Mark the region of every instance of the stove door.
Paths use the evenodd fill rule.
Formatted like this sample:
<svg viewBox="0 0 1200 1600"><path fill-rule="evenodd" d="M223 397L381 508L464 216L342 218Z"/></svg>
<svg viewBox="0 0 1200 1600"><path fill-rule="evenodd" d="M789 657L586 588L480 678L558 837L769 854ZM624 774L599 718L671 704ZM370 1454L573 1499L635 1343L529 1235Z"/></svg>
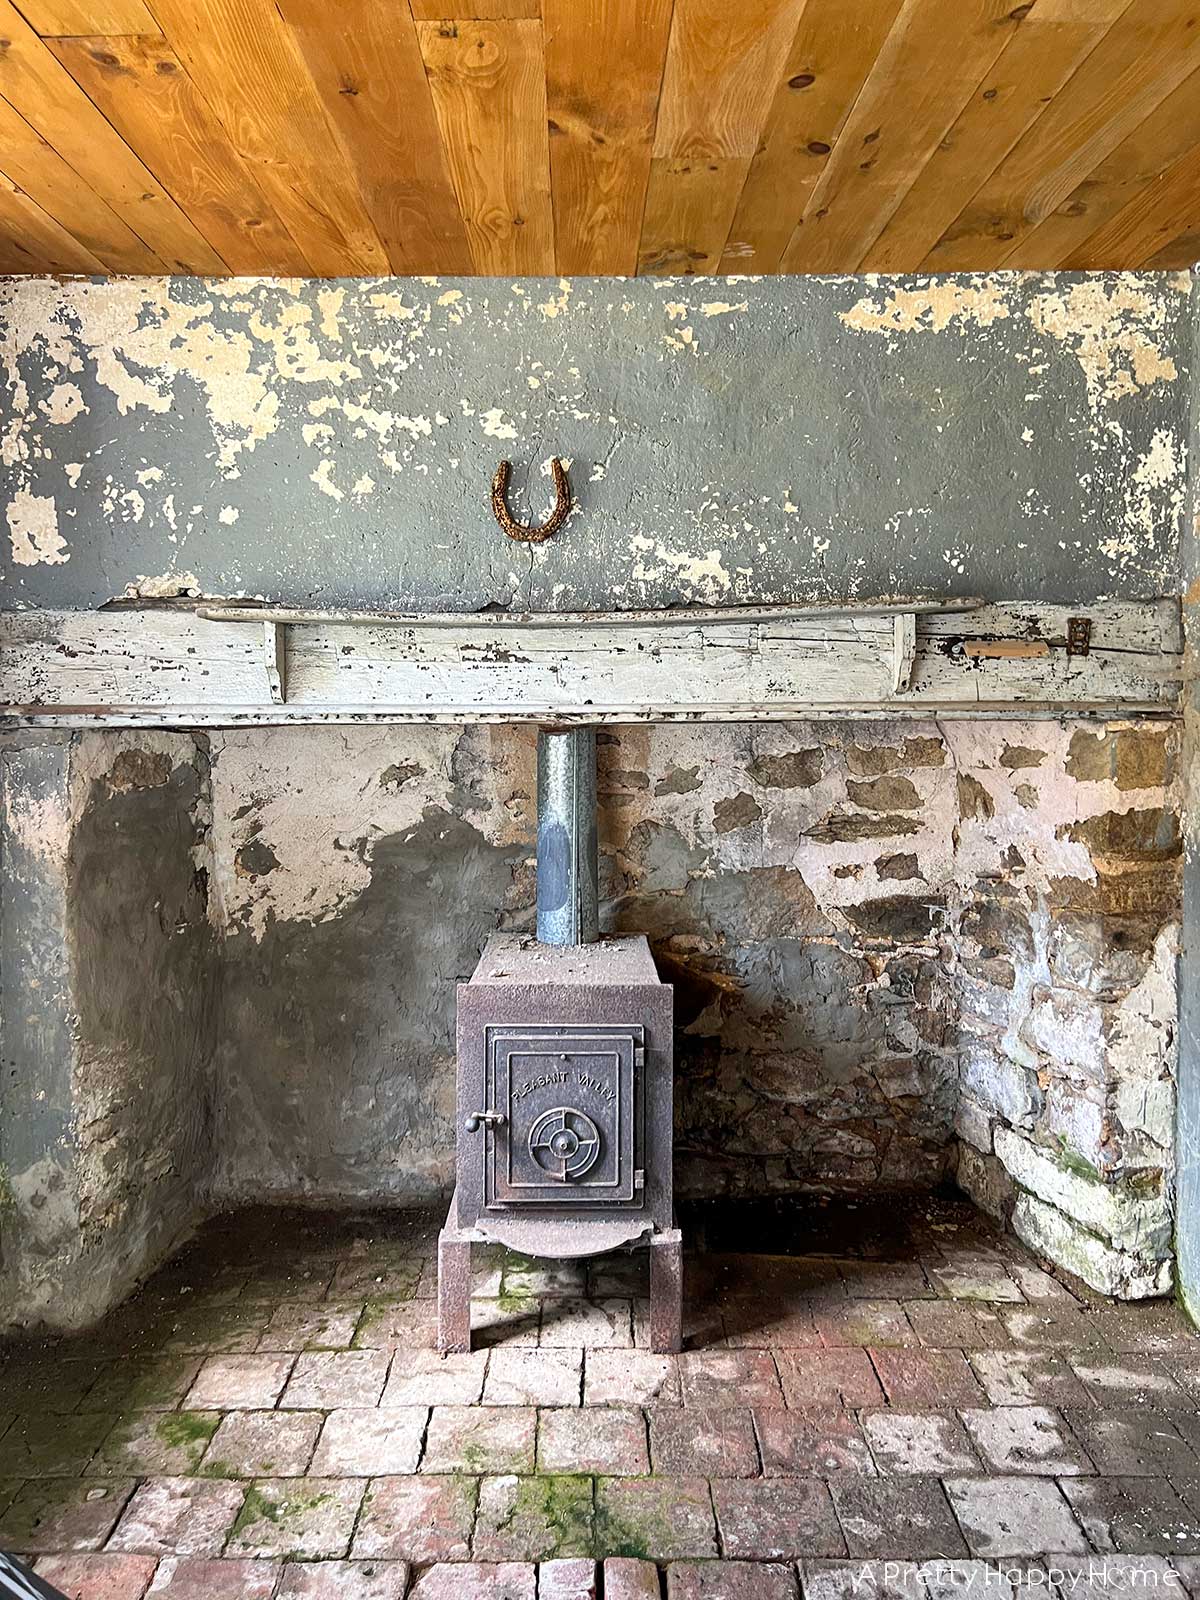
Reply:
<svg viewBox="0 0 1200 1600"><path fill-rule="evenodd" d="M489 1117L485 1124L485 1206L491 1210L533 1205L576 1207L590 1205L638 1207L642 1204L641 1136L644 1029L641 1024L487 1026L485 1069Z"/></svg>

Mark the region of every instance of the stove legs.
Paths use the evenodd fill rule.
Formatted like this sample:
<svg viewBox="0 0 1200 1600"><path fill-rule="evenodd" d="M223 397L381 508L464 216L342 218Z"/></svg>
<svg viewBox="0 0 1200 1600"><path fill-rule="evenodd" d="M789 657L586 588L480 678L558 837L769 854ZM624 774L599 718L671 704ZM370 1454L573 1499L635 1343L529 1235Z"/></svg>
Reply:
<svg viewBox="0 0 1200 1600"><path fill-rule="evenodd" d="M456 1226L457 1200L438 1238L438 1349L444 1354L470 1352L471 1346L472 1243L478 1240ZM658 1231L650 1236L650 1349L657 1353L675 1353L682 1349L683 1256L681 1231L677 1228Z"/></svg>
<svg viewBox="0 0 1200 1600"><path fill-rule="evenodd" d="M469 1352L471 1348L471 1292L472 1286L471 1243L448 1227L440 1231L438 1245L438 1348L443 1354Z"/></svg>
<svg viewBox="0 0 1200 1600"><path fill-rule="evenodd" d="M681 1232L677 1228L653 1234L650 1244L650 1349L656 1353L676 1353L682 1349L683 1258Z"/></svg>

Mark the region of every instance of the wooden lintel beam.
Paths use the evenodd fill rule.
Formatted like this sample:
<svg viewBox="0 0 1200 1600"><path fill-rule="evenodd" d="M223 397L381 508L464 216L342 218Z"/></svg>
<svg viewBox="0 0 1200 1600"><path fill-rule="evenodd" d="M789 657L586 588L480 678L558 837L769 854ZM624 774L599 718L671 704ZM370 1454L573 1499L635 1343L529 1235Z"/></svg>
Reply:
<svg viewBox="0 0 1200 1600"><path fill-rule="evenodd" d="M6 726L203 726L318 722L743 721L840 716L1177 716L1182 669L1179 601L1102 601L1085 609L1091 625L1087 654L1071 651L1068 630L1083 608L1032 603L983 605L965 612L900 612L812 615L712 610L681 627L677 615L613 619L552 617L490 627L484 619L410 618L365 622L313 617L299 624L275 614L229 621L186 608L116 608L93 612L0 612L4 694L0 720Z"/></svg>

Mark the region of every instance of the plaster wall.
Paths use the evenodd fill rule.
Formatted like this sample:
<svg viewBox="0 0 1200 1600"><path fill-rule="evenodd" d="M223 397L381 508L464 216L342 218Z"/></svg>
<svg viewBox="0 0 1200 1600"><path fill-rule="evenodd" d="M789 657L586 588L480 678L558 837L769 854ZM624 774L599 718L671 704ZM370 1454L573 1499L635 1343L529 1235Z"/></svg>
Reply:
<svg viewBox="0 0 1200 1600"><path fill-rule="evenodd" d="M207 917L207 766L205 754L187 734L18 735L0 753L2 792L0 919L0 1325L13 1320L84 1326L117 1300L190 1228L208 1202L212 1154L214 1024L217 994L214 936Z"/></svg>

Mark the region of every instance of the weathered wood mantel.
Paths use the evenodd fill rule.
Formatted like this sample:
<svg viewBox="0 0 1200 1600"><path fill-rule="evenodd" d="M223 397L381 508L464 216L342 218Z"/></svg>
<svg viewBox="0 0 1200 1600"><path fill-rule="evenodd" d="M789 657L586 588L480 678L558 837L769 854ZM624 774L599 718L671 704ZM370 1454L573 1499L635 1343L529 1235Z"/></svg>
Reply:
<svg viewBox="0 0 1200 1600"><path fill-rule="evenodd" d="M709 608L613 613L415 615L287 609L239 604L121 604L91 612L0 612L0 718L6 727L189 726L409 722L645 722L846 717L1023 717L1176 715L1183 667L1179 601L1108 601L1074 608L1033 603L901 599L840 605Z"/></svg>

